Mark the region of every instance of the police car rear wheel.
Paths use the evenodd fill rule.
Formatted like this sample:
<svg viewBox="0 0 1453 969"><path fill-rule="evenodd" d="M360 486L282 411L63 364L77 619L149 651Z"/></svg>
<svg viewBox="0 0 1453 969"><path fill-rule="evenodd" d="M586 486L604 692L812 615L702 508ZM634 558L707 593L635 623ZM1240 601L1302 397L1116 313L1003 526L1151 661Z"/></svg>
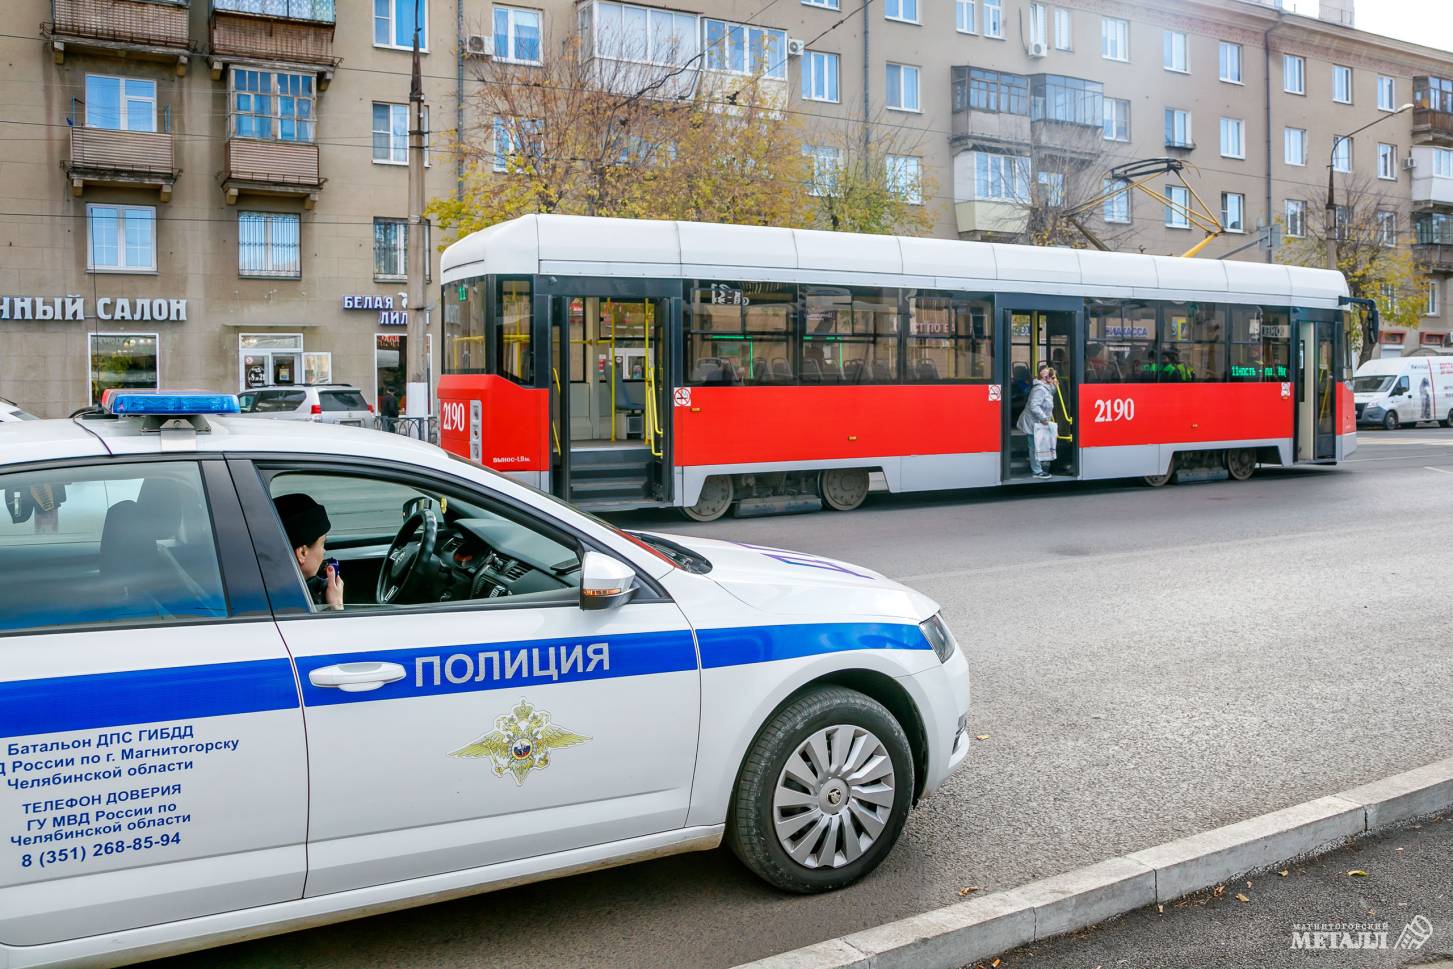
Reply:
<svg viewBox="0 0 1453 969"><path fill-rule="evenodd" d="M761 731L745 761L731 807L728 826L731 849L753 872L780 889L805 894L832 890L852 884L874 870L896 843L911 805L914 782L913 756L904 730L884 706L859 692L830 686L804 695L778 712Z"/></svg>

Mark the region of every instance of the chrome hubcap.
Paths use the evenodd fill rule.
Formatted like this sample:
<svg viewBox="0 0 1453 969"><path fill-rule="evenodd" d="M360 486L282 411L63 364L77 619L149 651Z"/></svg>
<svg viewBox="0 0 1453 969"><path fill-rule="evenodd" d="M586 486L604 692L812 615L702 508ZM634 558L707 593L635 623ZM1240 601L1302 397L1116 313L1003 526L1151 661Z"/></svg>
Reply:
<svg viewBox="0 0 1453 969"><path fill-rule="evenodd" d="M891 758L881 741L870 731L855 725L834 725L813 733L789 756L776 784L772 806L774 827L781 846L794 860L808 868L838 868L855 861L876 842L888 823L895 797L895 777Z"/></svg>

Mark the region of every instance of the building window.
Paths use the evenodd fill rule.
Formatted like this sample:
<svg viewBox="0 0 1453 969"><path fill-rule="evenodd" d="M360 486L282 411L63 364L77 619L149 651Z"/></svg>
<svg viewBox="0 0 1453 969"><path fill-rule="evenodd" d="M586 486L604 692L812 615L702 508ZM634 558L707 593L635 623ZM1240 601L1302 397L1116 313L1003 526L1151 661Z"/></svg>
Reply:
<svg viewBox="0 0 1453 969"><path fill-rule="evenodd" d="M884 0L884 10L886 19L918 23L919 19L917 0Z"/></svg>
<svg viewBox="0 0 1453 969"><path fill-rule="evenodd" d="M1102 58L1115 61L1128 62L1129 21L1121 19L1101 17L1102 33Z"/></svg>
<svg viewBox="0 0 1453 969"><path fill-rule="evenodd" d="M976 68L955 67L953 78L954 111L968 110L1029 116L1029 79L1022 75Z"/></svg>
<svg viewBox="0 0 1453 969"><path fill-rule="evenodd" d="M1171 185L1166 188L1165 196L1169 203L1165 207L1165 226L1175 228L1190 228L1188 213L1190 202L1190 196L1189 189L1184 186Z"/></svg>
<svg viewBox="0 0 1453 969"><path fill-rule="evenodd" d="M917 112L921 110L919 96L919 67L888 63L886 67L886 106L892 109Z"/></svg>
<svg viewBox="0 0 1453 969"><path fill-rule="evenodd" d="M100 75L87 75L85 79L85 127L102 129L149 132L157 132L157 90L155 81Z"/></svg>
<svg viewBox="0 0 1453 969"><path fill-rule="evenodd" d="M1193 148L1191 113L1183 109L1166 108L1165 113L1165 143L1167 147L1188 148Z"/></svg>
<svg viewBox="0 0 1453 969"><path fill-rule="evenodd" d="M895 195L912 204L922 204L922 170L921 159L915 156L905 156L888 154L886 158L886 175L888 188Z"/></svg>
<svg viewBox="0 0 1453 969"><path fill-rule="evenodd" d="M1448 113L1453 112L1453 79L1435 76L1414 77L1413 100L1417 107Z"/></svg>
<svg viewBox="0 0 1453 969"><path fill-rule="evenodd" d="M1031 50L1043 51L1047 45L1046 36L1046 22L1044 5L1039 3L1030 3L1028 9L1028 18L1029 40Z"/></svg>
<svg viewBox="0 0 1453 969"><path fill-rule="evenodd" d="M1286 218L1286 236L1294 238L1300 238L1305 237L1306 229L1306 203L1302 200L1288 199L1285 204Z"/></svg>
<svg viewBox="0 0 1453 969"><path fill-rule="evenodd" d="M1305 166L1307 158L1306 129L1287 127L1284 131L1284 160L1287 165L1294 166Z"/></svg>
<svg viewBox="0 0 1453 969"><path fill-rule="evenodd" d="M956 0L955 6L957 31L970 34L976 33L975 0Z"/></svg>
<svg viewBox="0 0 1453 969"><path fill-rule="evenodd" d="M1398 176L1397 168L1398 162L1398 148L1394 145L1378 143L1378 178L1388 180L1396 180Z"/></svg>
<svg viewBox="0 0 1453 969"><path fill-rule="evenodd" d="M1333 100L1339 103L1352 104L1352 68L1338 65L1332 65Z"/></svg>
<svg viewBox="0 0 1453 969"><path fill-rule="evenodd" d="M706 19L704 25L707 69L719 72L779 79L785 79L787 74L786 35L784 30L755 27L720 20Z"/></svg>
<svg viewBox="0 0 1453 969"><path fill-rule="evenodd" d="M1440 312L1440 282L1435 279L1428 279L1423 316L1438 316Z"/></svg>
<svg viewBox="0 0 1453 969"><path fill-rule="evenodd" d="M801 0L802 4L827 9L835 10L839 9L839 0Z"/></svg>
<svg viewBox="0 0 1453 969"><path fill-rule="evenodd" d="M1091 128L1103 126L1103 86L1100 82L1052 74L1036 74L1030 79L1031 121L1050 120Z"/></svg>
<svg viewBox="0 0 1453 969"><path fill-rule="evenodd" d="M1284 91L1288 93L1305 95L1305 59L1301 56L1286 54L1283 59L1284 77Z"/></svg>
<svg viewBox="0 0 1453 969"><path fill-rule="evenodd" d="M406 276L407 244L407 221L399 219L375 218L373 222L374 230L374 280L403 280Z"/></svg>
<svg viewBox="0 0 1453 969"><path fill-rule="evenodd" d="M416 26L419 32L419 45L421 50L427 50L428 0L374 0L374 46L408 49L413 45ZM417 2L420 17L416 25L414 17Z"/></svg>
<svg viewBox="0 0 1453 969"><path fill-rule="evenodd" d="M157 390L159 386L158 347L160 337L156 334L119 334L93 333L89 336L89 379L92 404L98 403L106 389L130 390Z"/></svg>
<svg viewBox="0 0 1453 969"><path fill-rule="evenodd" d="M1062 172L1041 170L1036 173L1036 181L1039 187L1039 202L1048 207L1055 208L1064 206L1066 189L1065 177Z"/></svg>
<svg viewBox="0 0 1453 969"><path fill-rule="evenodd" d="M1220 121L1220 154L1224 157L1240 159L1245 159L1244 128L1244 121L1240 119L1226 118L1222 117Z"/></svg>
<svg viewBox="0 0 1453 969"><path fill-rule="evenodd" d="M983 0L983 30L984 36L992 38L1003 38L1003 23L1002 0Z"/></svg>
<svg viewBox="0 0 1453 969"><path fill-rule="evenodd" d="M1219 79L1226 82L1239 84L1243 83L1242 66L1242 48L1240 44L1222 41L1219 45Z"/></svg>
<svg viewBox="0 0 1453 969"><path fill-rule="evenodd" d="M253 212L240 212L238 223L239 257L239 275L244 276L299 278L301 273L300 216L296 214Z"/></svg>
<svg viewBox="0 0 1453 969"><path fill-rule="evenodd" d="M802 84L802 97L807 100L839 102L839 55L835 53L807 51L801 62Z"/></svg>
<svg viewBox="0 0 1453 969"><path fill-rule="evenodd" d="M540 124L537 120L517 119L512 121L497 117L493 125L492 170L498 173L510 172L511 159L518 157L537 158L543 149L540 143ZM623 155L629 158L629 152L624 150Z"/></svg>
<svg viewBox="0 0 1453 969"><path fill-rule="evenodd" d="M1433 173L1435 177L1453 178L1453 149L1434 147L1433 152Z"/></svg>
<svg viewBox="0 0 1453 969"><path fill-rule="evenodd" d="M378 163L397 164L406 164L408 148L408 104L391 104L375 102L372 107L373 113L373 161Z"/></svg>
<svg viewBox="0 0 1453 969"><path fill-rule="evenodd" d="M1343 205L1336 205L1334 211L1334 238L1340 241L1346 239L1348 234L1347 231L1349 223L1349 211L1347 206Z"/></svg>
<svg viewBox="0 0 1453 969"><path fill-rule="evenodd" d="M830 196L837 191L842 164L842 153L839 148L828 146L803 146L803 152L810 160L811 171L808 193L816 197Z"/></svg>
<svg viewBox="0 0 1453 969"><path fill-rule="evenodd" d="M1380 75L1377 78L1377 89L1378 109L1385 111L1394 111L1396 104L1396 92L1395 77Z"/></svg>
<svg viewBox="0 0 1453 969"><path fill-rule="evenodd" d="M1343 136L1333 135L1332 161L1334 170L1338 172L1349 173L1352 167L1352 138Z"/></svg>
<svg viewBox="0 0 1453 969"><path fill-rule="evenodd" d="M616 60L680 67L693 65L698 55L698 33L697 18L692 15L601 0L594 4L595 16L594 49L598 56Z"/></svg>
<svg viewBox="0 0 1453 969"><path fill-rule="evenodd" d="M88 245L88 269L92 271L115 272L154 272L156 268L155 227L155 209L151 207L104 205L87 205Z"/></svg>
<svg viewBox="0 0 1453 969"><path fill-rule="evenodd" d="M1245 197L1243 193L1221 193L1221 222L1224 229L1228 232L1241 233L1245 231L1244 215Z"/></svg>
<svg viewBox="0 0 1453 969"><path fill-rule="evenodd" d="M494 57L505 62L537 65L542 63L541 54L542 16L541 11L503 6L494 6Z"/></svg>
<svg viewBox="0 0 1453 969"><path fill-rule="evenodd" d="M1112 141L1128 142L1130 138L1130 101L1124 99L1104 98L1103 103L1104 122L1103 127L1103 136L1105 140Z"/></svg>
<svg viewBox="0 0 1453 969"><path fill-rule="evenodd" d="M1054 35L1054 48L1061 51L1073 51L1072 36L1072 27L1071 10L1057 7L1053 9Z"/></svg>
<svg viewBox="0 0 1453 969"><path fill-rule="evenodd" d="M1397 246L1397 215L1395 211L1379 210L1375 213L1378 240L1381 245L1391 248Z"/></svg>
<svg viewBox="0 0 1453 969"><path fill-rule="evenodd" d="M974 200L1008 202L1018 204L1029 204L1029 158L1025 156L972 152L975 172L974 191Z"/></svg>
<svg viewBox="0 0 1453 969"><path fill-rule="evenodd" d="M1184 32L1165 30L1163 36L1163 65L1165 70L1181 73L1189 73L1188 62L1187 36Z"/></svg>
<svg viewBox="0 0 1453 969"><path fill-rule="evenodd" d="M310 75L236 68L230 71L232 86L232 132L234 136L251 139L309 143L314 141L315 122L314 107L314 77Z"/></svg>
<svg viewBox="0 0 1453 969"><path fill-rule="evenodd" d="M1112 224L1127 224L1131 222L1130 203L1130 192L1128 188L1128 183L1123 180L1106 178L1103 183L1103 191L1107 194L1104 202L1103 213L1104 222Z"/></svg>

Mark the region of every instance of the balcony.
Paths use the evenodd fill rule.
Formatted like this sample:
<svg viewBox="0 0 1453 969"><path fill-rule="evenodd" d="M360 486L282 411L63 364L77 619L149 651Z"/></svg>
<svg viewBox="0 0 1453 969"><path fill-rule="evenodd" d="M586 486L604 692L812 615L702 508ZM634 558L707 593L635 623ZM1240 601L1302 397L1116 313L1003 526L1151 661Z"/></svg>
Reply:
<svg viewBox="0 0 1453 969"><path fill-rule="evenodd" d="M951 145L955 151L983 150L1018 153L1027 150L1031 140L1029 100L1029 79L1023 75L966 66L954 66L952 70L952 96Z"/></svg>
<svg viewBox="0 0 1453 969"><path fill-rule="evenodd" d="M335 27L335 0L212 0L210 21L211 67L214 80L221 78L225 64L236 61L269 63L319 71L321 87L326 87L337 61L333 51Z"/></svg>
<svg viewBox="0 0 1453 969"><path fill-rule="evenodd" d="M1453 215L1441 213L1428 213L1414 218L1413 252L1415 257L1426 271L1453 273Z"/></svg>
<svg viewBox="0 0 1453 969"><path fill-rule="evenodd" d="M1453 146L1453 112L1445 111L1422 107L1415 107L1413 111L1412 133L1415 142L1421 144L1430 144L1444 146Z"/></svg>
<svg viewBox="0 0 1453 969"><path fill-rule="evenodd" d="M173 135L169 132L129 131L77 126L71 128L69 156L64 168L74 196L81 197L87 185L132 188L149 188L157 191L162 202L169 201L178 173Z"/></svg>
<svg viewBox="0 0 1453 969"><path fill-rule="evenodd" d="M1428 145L1414 146L1411 153L1413 160L1411 195L1412 201L1419 206L1453 206L1453 174L1439 175L1435 147Z"/></svg>
<svg viewBox="0 0 1453 969"><path fill-rule="evenodd" d="M52 20L44 26L45 35L50 42L55 63L62 64L68 51L80 51L176 62L178 75L185 75L190 51L188 21L191 0L52 0Z"/></svg>
<svg viewBox="0 0 1453 969"><path fill-rule="evenodd" d="M303 198L307 209L312 209L326 180L320 176L318 147L314 143L259 140L233 136L227 141L222 185L227 204L235 204L241 194L249 194Z"/></svg>

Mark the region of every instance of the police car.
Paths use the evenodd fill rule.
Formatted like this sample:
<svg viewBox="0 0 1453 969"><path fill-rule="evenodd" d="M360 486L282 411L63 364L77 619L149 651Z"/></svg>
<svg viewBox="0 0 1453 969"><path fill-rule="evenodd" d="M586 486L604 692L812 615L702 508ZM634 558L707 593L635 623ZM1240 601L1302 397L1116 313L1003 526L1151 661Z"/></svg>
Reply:
<svg viewBox="0 0 1453 969"><path fill-rule="evenodd" d="M783 891L835 890L870 873L893 847L912 804L939 786L967 753L968 666L931 600L866 569L825 558L741 543L626 533L521 484L414 440L362 429L235 419L235 396L111 392L102 415L0 427L0 782L0 966L115 965L578 871L728 843L747 866Z"/></svg>

